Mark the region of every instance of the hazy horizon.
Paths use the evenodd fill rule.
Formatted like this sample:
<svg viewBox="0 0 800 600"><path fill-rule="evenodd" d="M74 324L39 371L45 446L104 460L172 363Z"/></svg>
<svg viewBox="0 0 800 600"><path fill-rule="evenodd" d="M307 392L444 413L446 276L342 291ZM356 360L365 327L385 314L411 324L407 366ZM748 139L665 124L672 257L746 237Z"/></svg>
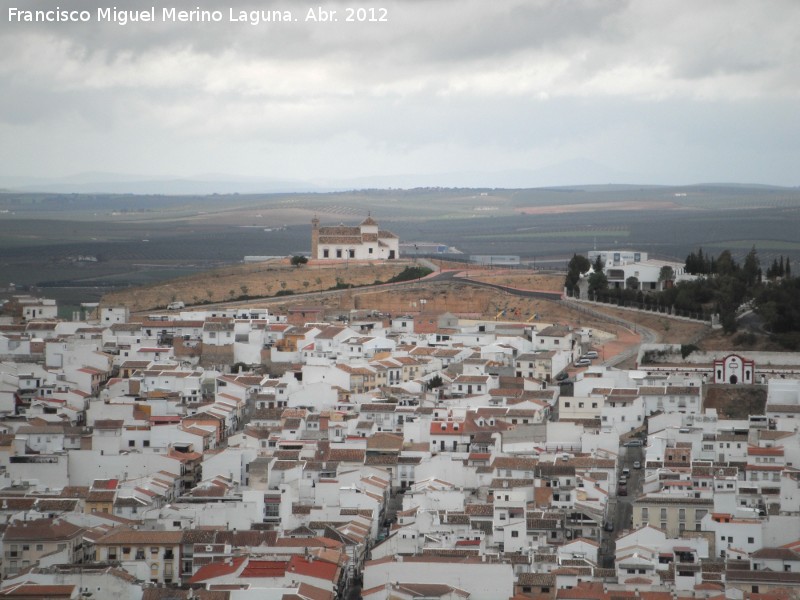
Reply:
<svg viewBox="0 0 800 600"><path fill-rule="evenodd" d="M246 195L296 193L334 193L363 190L390 191L410 190L424 188L458 189L519 190L627 188L642 188L687 189L707 187L755 189L768 188L794 190L799 186L783 186L760 182L714 181L647 183L620 181L595 182L589 178L571 183L536 181L537 173L518 172L509 178L499 174L472 173L457 183L452 183L459 174L378 176L336 180L283 180L253 176L238 176L226 174L201 174L194 176L150 176L139 174L97 173L78 173L64 177L0 177L0 193L102 194L121 195L214 195L239 194Z"/></svg>

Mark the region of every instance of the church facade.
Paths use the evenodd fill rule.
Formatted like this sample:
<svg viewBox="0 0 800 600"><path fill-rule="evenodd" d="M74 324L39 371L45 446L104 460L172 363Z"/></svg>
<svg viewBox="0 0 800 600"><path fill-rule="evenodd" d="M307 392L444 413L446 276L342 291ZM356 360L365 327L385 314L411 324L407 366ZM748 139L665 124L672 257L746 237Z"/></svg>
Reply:
<svg viewBox="0 0 800 600"><path fill-rule="evenodd" d="M315 217L312 221L312 242L311 255L312 259L325 260L393 260L399 258L399 238L392 232L380 229L377 222L369 216L357 226L320 226L319 220Z"/></svg>

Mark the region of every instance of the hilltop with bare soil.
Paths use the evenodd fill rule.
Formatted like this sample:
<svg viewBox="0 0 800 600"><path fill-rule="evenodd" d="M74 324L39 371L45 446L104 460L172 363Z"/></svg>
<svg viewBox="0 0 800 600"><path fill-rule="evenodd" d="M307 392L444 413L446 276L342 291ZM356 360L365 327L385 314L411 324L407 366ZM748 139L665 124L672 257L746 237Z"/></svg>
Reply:
<svg viewBox="0 0 800 600"><path fill-rule="evenodd" d="M172 301L182 301L188 306L193 305L234 301L238 299L257 299L283 295L298 294L326 290L347 285L362 286L387 281L414 263L403 261L364 264L355 261L310 264L294 267L286 259L266 262L231 266L154 284L119 291L105 295L102 300L103 305L127 306L133 312L165 308Z"/></svg>
<svg viewBox="0 0 800 600"><path fill-rule="evenodd" d="M311 303L327 306L330 310L347 311L357 309L378 311L391 314L410 314L447 311L461 315L487 319L548 324L558 323L607 331L615 338L627 333L619 327L576 310L566 303L537 298L525 298L499 290L475 286L458 278L445 281L420 281L398 287L353 287L332 295L308 297L303 293L327 290L343 285L364 286L386 281L414 263L409 261L395 261L378 264L348 263L318 263L294 268L285 260L229 267L145 287L134 288L106 295L103 299L103 305L126 305L134 312L163 308L171 301L184 301L186 305L229 302L243 297L249 306L268 306L276 311L282 311L293 305ZM663 343L702 343L702 339L711 333L711 328L704 324L669 318L664 315L619 309L605 305L593 305L595 310L639 324L655 331ZM560 291L564 275L517 271L495 271L472 267L461 272L482 281L524 289ZM630 335L629 343L636 343L636 335Z"/></svg>

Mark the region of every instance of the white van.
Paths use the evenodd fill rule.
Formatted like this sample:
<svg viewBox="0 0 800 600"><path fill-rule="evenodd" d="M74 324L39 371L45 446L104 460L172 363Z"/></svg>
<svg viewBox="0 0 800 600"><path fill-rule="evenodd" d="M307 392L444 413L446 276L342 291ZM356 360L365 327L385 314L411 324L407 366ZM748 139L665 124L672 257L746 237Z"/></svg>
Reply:
<svg viewBox="0 0 800 600"><path fill-rule="evenodd" d="M584 358L580 358L574 362L574 366L577 367L591 366L591 360Z"/></svg>
<svg viewBox="0 0 800 600"><path fill-rule="evenodd" d="M583 358L590 359L595 359L599 356L597 352L593 350L591 350L584 353Z"/></svg>
<svg viewBox="0 0 800 600"><path fill-rule="evenodd" d="M173 301L168 304L167 307L168 310L177 310L184 309L185 307L185 303L181 301Z"/></svg>

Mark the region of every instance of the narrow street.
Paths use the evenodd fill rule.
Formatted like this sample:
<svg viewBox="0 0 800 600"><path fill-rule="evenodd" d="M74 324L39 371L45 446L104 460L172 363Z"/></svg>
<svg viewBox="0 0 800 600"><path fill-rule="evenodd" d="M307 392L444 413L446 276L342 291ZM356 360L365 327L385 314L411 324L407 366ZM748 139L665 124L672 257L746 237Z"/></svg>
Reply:
<svg viewBox="0 0 800 600"><path fill-rule="evenodd" d="M643 468L636 469L632 466L637 460L642 466L644 461L644 447L630 447L620 446L617 479L622 475L623 469L628 469L629 473L627 477L627 496L620 496L615 493L609 500L607 514L613 525L613 531L602 531L600 561L604 568L613 568L614 562L614 555L616 548L615 539L624 531L632 528L632 503L642 492L644 473ZM614 487L616 493L618 486Z"/></svg>

